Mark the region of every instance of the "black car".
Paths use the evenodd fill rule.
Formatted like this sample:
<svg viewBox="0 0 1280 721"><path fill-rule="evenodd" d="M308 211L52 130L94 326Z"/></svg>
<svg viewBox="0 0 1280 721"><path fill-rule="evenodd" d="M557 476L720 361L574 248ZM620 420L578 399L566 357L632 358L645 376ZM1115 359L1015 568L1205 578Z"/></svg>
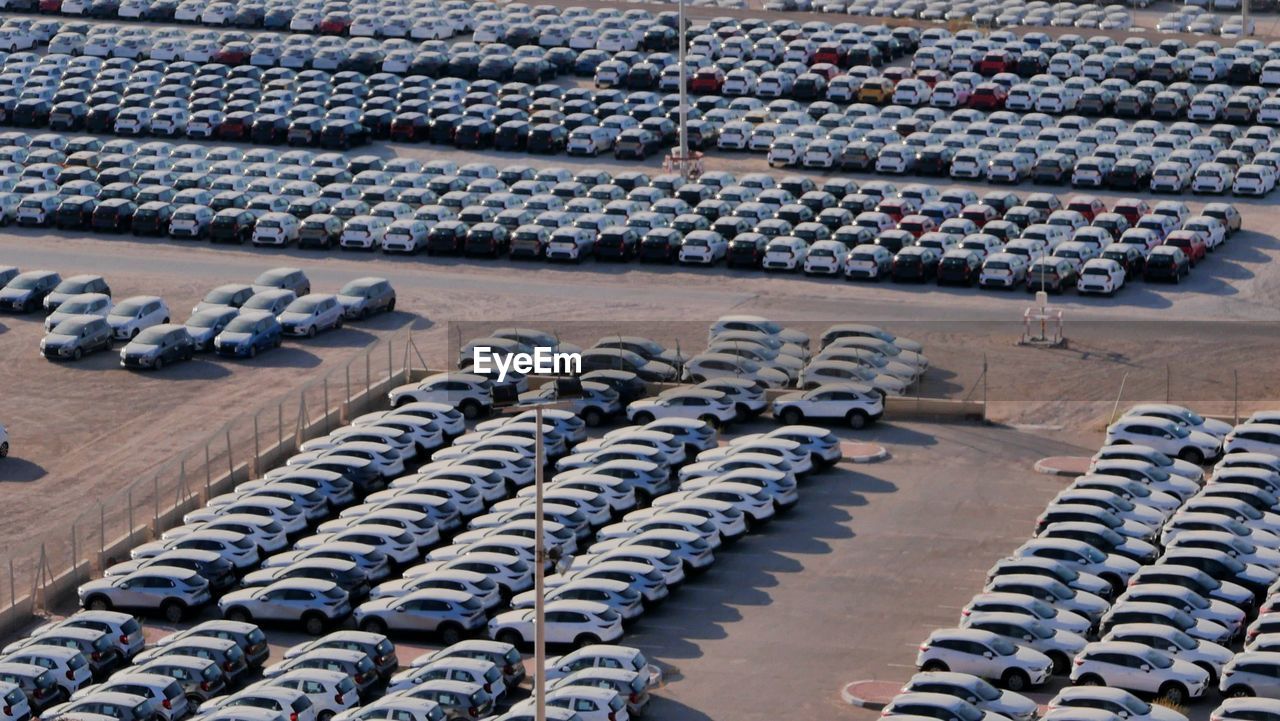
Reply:
<svg viewBox="0 0 1280 721"><path fill-rule="evenodd" d="M289 129L289 122L286 117L274 114L267 114L257 117L252 124L250 132L250 141L256 144L277 145L287 141Z"/></svg>
<svg viewBox="0 0 1280 721"><path fill-rule="evenodd" d="M83 128L89 113L89 108L86 103L78 101L57 102L52 106L49 119L50 130L59 131L71 131Z"/></svg>
<svg viewBox="0 0 1280 721"><path fill-rule="evenodd" d="M1152 173L1152 166L1148 161L1136 158L1123 158L1114 165L1107 179L1109 186L1113 188L1134 189L1148 189Z"/></svg>
<svg viewBox="0 0 1280 721"><path fill-rule="evenodd" d="M39 99L25 99L19 101L13 110L12 119L13 124L22 127L42 127L48 124L53 107L51 101Z"/></svg>
<svg viewBox="0 0 1280 721"><path fill-rule="evenodd" d="M604 228L599 232L595 252L598 259L609 259L623 261L633 258L638 252L640 240L639 233L633 228L620 225L615 225Z"/></svg>
<svg viewBox="0 0 1280 721"><path fill-rule="evenodd" d="M320 146L326 149L337 150L347 150L364 142L365 132L363 127L357 122L348 120L326 120L323 124L320 136Z"/></svg>
<svg viewBox="0 0 1280 721"><path fill-rule="evenodd" d="M1142 276L1145 281L1157 280L1171 282L1177 284L1190 273L1190 262L1188 257L1181 249L1174 246L1156 246L1146 258Z"/></svg>
<svg viewBox="0 0 1280 721"><path fill-rule="evenodd" d="M729 243L726 258L726 266L733 267L760 268L770 238L764 234L753 232L737 234Z"/></svg>
<svg viewBox="0 0 1280 721"><path fill-rule="evenodd" d="M149 327L141 331L121 351L121 366L128 368L160 370L164 365L192 359L196 351L194 340L188 330L182 325L162 324Z"/></svg>
<svg viewBox="0 0 1280 721"><path fill-rule="evenodd" d="M508 229L500 224L488 222L474 224L466 234L464 244L464 253L468 256L485 255L496 258L510 250L510 237ZM430 249L430 234L427 241Z"/></svg>
<svg viewBox="0 0 1280 721"><path fill-rule="evenodd" d="M614 155L615 159L633 158L643 160L660 149L661 143L660 138L645 128L630 128L619 134L614 145Z"/></svg>
<svg viewBox="0 0 1280 721"><path fill-rule="evenodd" d="M210 241L214 243L231 243L242 244L251 239L254 226L256 219L252 212L241 208L227 208L217 211L210 223L209 234Z"/></svg>
<svg viewBox="0 0 1280 721"><path fill-rule="evenodd" d="M447 254L452 255L458 255L463 253L469 228L466 224L456 220L446 220L435 224L428 233L426 244L427 255Z"/></svg>
<svg viewBox="0 0 1280 721"><path fill-rule="evenodd" d="M462 149L482 149L493 145L496 129L493 123L482 118L466 117L455 127L453 139L455 147Z"/></svg>
<svg viewBox="0 0 1280 721"><path fill-rule="evenodd" d="M635 65L628 70L625 82L626 87L631 90L652 90L658 83L661 72L657 65L647 62L643 62Z"/></svg>
<svg viewBox="0 0 1280 721"><path fill-rule="evenodd" d="M493 146L496 150L513 151L523 151L528 139L530 124L522 120L509 120L498 126L494 131Z"/></svg>
<svg viewBox="0 0 1280 721"><path fill-rule="evenodd" d="M168 229L175 207L170 203L162 201L153 201L142 204L134 213L131 225L131 233L136 236L145 235L159 236L168 234Z"/></svg>
<svg viewBox="0 0 1280 721"><path fill-rule="evenodd" d="M89 224L93 230L117 233L121 233L130 229L132 218L137 208L136 204L130 199L121 197L104 199L95 207Z"/></svg>
<svg viewBox="0 0 1280 721"><path fill-rule="evenodd" d="M677 229L666 227L659 227L649 231L641 238L639 252L639 261L644 262L658 262L673 263L678 256L683 236Z"/></svg>
<svg viewBox="0 0 1280 721"><path fill-rule="evenodd" d="M936 251L931 248L916 246L907 246L898 251L894 256L891 266L891 279L895 282L925 282L936 277L940 259Z"/></svg>
<svg viewBox="0 0 1280 721"><path fill-rule="evenodd" d="M427 138L429 142L437 144L452 144L454 139L454 133L458 125L464 120L464 116L458 113L446 113L432 118Z"/></svg>
<svg viewBox="0 0 1280 721"><path fill-rule="evenodd" d="M648 27L641 40L641 49L652 52L664 52L676 49L678 38L676 30L664 25L656 25Z"/></svg>
<svg viewBox="0 0 1280 721"><path fill-rule="evenodd" d="M538 154L559 154L564 152L567 142L568 132L563 126L550 123L540 123L533 126L529 133L526 146L527 152Z"/></svg>
<svg viewBox="0 0 1280 721"><path fill-rule="evenodd" d="M509 58L501 56L491 56L483 59L476 67L475 76L478 79L506 82L512 80L514 65L513 61Z"/></svg>
<svg viewBox="0 0 1280 721"><path fill-rule="evenodd" d="M976 253L949 251L939 262L936 273L936 280L938 285L959 285L968 286L973 284L977 279L981 269L981 261Z"/></svg>
<svg viewBox="0 0 1280 721"><path fill-rule="evenodd" d="M361 115L359 122L364 131L364 138L369 139L385 140L390 138L391 128L396 114L392 110L383 108L372 108Z"/></svg>
<svg viewBox="0 0 1280 721"><path fill-rule="evenodd" d="M65 197L59 204L53 215L53 224L60 229L81 229L91 227L92 219L98 203L95 198L81 195Z"/></svg>
<svg viewBox="0 0 1280 721"><path fill-rule="evenodd" d="M625 370L603 369L590 371L580 376L580 380L601 383L609 387L618 393L620 401L624 406L632 401L642 397L647 393L647 383L635 373Z"/></svg>
<svg viewBox="0 0 1280 721"><path fill-rule="evenodd" d="M948 174L956 152L954 148L938 144L926 146L917 154L915 168L918 175L939 176Z"/></svg>
<svg viewBox="0 0 1280 721"><path fill-rule="evenodd" d="M557 69L548 61L542 58L525 58L518 61L511 70L509 77L512 81L534 84L549 82L557 76Z"/></svg>

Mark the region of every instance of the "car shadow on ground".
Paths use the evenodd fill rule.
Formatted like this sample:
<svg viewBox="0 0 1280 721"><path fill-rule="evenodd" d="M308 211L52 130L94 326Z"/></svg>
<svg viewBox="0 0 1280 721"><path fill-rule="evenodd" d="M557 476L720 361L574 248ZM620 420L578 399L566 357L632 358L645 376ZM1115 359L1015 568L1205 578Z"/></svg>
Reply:
<svg viewBox="0 0 1280 721"><path fill-rule="evenodd" d="M921 432L913 429L881 421L872 427L872 433L855 439L877 443L921 447L933 446L938 444L937 438L930 434Z"/></svg>
<svg viewBox="0 0 1280 721"><path fill-rule="evenodd" d="M10 456L0 460L0 484L7 483L27 483L39 480L46 476L47 472L42 466L22 458L10 455Z"/></svg>
<svg viewBox="0 0 1280 721"><path fill-rule="evenodd" d="M281 348L267 352L254 359L237 359L241 363L246 363L272 368L314 368L320 365L321 359L316 355L297 346L285 346Z"/></svg>
<svg viewBox="0 0 1280 721"><path fill-rule="evenodd" d="M324 332L313 338L290 338L292 342L308 346L328 348L368 347L377 339L373 334L365 330L344 325L342 329L336 329Z"/></svg>
<svg viewBox="0 0 1280 721"><path fill-rule="evenodd" d="M741 607L766 606L774 601L768 590L779 585L781 575L800 573L805 565L796 555L824 555L833 552L833 543L851 540L857 535L849 528L854 508L868 505L868 496L896 492L896 485L844 466L817 473L801 482L801 501L795 508L777 515L767 525L730 547L717 549L718 562L704 574L688 580L676 596L645 615L633 628L630 638L639 646L662 659L689 659L703 656L699 642L726 638L725 626L742 619Z"/></svg>

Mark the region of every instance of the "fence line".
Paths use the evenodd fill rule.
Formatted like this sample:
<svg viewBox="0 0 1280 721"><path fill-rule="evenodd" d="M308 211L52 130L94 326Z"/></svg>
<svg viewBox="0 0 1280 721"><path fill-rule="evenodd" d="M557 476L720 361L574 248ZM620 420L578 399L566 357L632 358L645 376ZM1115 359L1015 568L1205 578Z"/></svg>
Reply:
<svg viewBox="0 0 1280 721"><path fill-rule="evenodd" d="M234 419L158 467L156 471L134 481L107 498L94 500L67 528L34 534L28 543L9 546L7 572L0 575L0 636L8 635L35 616L63 600L76 586L114 564L128 559L134 545L159 538L168 529L180 524L184 515L204 505L209 499L285 461L305 440L328 432L357 415L380 406L388 389L421 376L428 367L410 332L378 341L335 370Z"/></svg>

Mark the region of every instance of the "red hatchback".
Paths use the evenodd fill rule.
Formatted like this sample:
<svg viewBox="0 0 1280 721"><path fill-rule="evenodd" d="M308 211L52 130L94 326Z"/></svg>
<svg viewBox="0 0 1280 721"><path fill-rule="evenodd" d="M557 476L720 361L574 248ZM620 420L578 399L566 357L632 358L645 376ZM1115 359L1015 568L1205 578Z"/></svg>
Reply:
<svg viewBox="0 0 1280 721"><path fill-rule="evenodd" d="M1175 230L1168 235L1163 244L1180 248L1188 258L1192 267L1205 258L1207 251L1207 246L1204 239L1198 232L1190 230Z"/></svg>
<svg viewBox="0 0 1280 721"><path fill-rule="evenodd" d="M721 92L725 77L724 71L717 67L700 68L689 82L691 92L703 94L717 94Z"/></svg>
<svg viewBox="0 0 1280 721"><path fill-rule="evenodd" d="M1129 222L1130 226L1135 226L1140 218L1150 212L1150 206L1146 201L1138 198L1126 197L1118 200L1113 207L1112 211L1121 215Z"/></svg>
<svg viewBox="0 0 1280 721"><path fill-rule="evenodd" d="M1100 199L1095 196L1089 195L1077 195L1072 197L1067 201L1066 209L1080 212L1085 219L1087 223L1092 223L1095 217L1100 214L1107 212L1106 206Z"/></svg>
<svg viewBox="0 0 1280 721"><path fill-rule="evenodd" d="M348 35L352 21L351 16L345 13L338 12L327 15L322 19L317 28L319 33L325 35Z"/></svg>
<svg viewBox="0 0 1280 721"><path fill-rule="evenodd" d="M1003 50L991 50L985 54L978 64L976 72L985 77L991 77L1000 73L1013 72L1016 68L1016 62L1011 54Z"/></svg>
<svg viewBox="0 0 1280 721"><path fill-rule="evenodd" d="M970 96L968 104L970 108L989 111L1003 110L1008 95L1007 91L1003 86L996 83L984 83L979 85Z"/></svg>

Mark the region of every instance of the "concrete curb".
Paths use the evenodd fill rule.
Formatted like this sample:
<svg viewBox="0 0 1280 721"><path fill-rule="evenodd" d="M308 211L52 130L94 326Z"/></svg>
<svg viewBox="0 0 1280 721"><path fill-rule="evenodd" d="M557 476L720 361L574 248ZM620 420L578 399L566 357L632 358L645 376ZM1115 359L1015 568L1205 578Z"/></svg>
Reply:
<svg viewBox="0 0 1280 721"><path fill-rule="evenodd" d="M1087 457L1061 456L1041 459L1035 463L1034 469L1037 473L1048 475L1070 477L1082 475L1087 472L1091 459Z"/></svg>
<svg viewBox="0 0 1280 721"><path fill-rule="evenodd" d="M876 463L887 459L891 456L885 447L869 443L842 444L843 460L857 464Z"/></svg>
<svg viewBox="0 0 1280 721"><path fill-rule="evenodd" d="M867 686L878 683L884 683L869 679L851 682L842 687L840 694L843 701L849 705L875 711L882 710L886 704L884 701L867 699L859 695L859 691L855 690L858 686Z"/></svg>

